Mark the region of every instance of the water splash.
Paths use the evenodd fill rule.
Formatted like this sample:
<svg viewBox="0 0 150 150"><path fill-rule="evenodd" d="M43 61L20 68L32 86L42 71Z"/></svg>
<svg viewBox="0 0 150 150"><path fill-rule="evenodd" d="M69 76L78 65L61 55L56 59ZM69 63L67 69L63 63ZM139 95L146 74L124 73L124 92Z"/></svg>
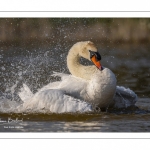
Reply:
<svg viewBox="0 0 150 150"><path fill-rule="evenodd" d="M0 55L0 65L1 63L0 71L1 69L0 76L1 81L0 86L0 100L1 110L5 108L4 106L6 106L6 112L11 110L7 108L12 108L12 107L16 108L17 104L21 104L23 99L22 96L18 94L22 90L22 86L25 88L24 86L27 85L27 87L33 92L28 92L25 94L23 94L27 96L24 99L26 99L33 94L34 94L45 85L49 84L48 83L60 80L60 78L55 76L49 76L54 72L52 71L61 72L68 72L68 70L66 66L66 57L68 50L69 49L64 49L61 44L59 44L53 48L49 49L50 48L40 49L35 49L30 51L28 50L22 50L21 48L20 53L18 49L17 49L6 52ZM121 104L115 107L121 106L124 107L128 107L130 103L127 100L122 94L122 90L118 92L118 103L120 103ZM111 56L112 58L116 57L113 53ZM116 67L116 65L113 61L114 66ZM129 92L130 94L130 89Z"/></svg>

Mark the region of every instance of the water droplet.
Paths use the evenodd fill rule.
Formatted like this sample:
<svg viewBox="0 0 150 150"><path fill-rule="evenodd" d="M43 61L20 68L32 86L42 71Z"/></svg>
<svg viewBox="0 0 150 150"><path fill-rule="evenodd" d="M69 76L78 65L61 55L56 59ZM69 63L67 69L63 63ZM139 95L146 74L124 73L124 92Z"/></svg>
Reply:
<svg viewBox="0 0 150 150"><path fill-rule="evenodd" d="M5 67L2 66L1 68L4 72L6 70Z"/></svg>

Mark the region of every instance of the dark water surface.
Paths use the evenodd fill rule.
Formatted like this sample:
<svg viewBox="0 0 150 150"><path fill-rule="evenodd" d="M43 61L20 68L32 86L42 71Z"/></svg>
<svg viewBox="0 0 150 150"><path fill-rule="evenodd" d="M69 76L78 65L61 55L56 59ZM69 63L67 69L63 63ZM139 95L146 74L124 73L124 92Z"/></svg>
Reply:
<svg viewBox="0 0 150 150"><path fill-rule="evenodd" d="M129 88L137 94L139 98L136 104L139 108L135 108L118 110L107 110L107 112L88 114L20 114L0 113L0 132L15 132L19 131L48 132L115 132L150 132L150 60L150 45L146 44L138 45L128 44L103 44L95 43L97 46L102 57L102 65L111 69L115 73L117 80L117 85ZM49 76L55 71L60 72L69 73L66 64L66 58L68 51L72 45L72 43L60 44L54 45L37 43L36 45L12 46L4 46L0 48L0 100L8 99L11 101L20 101L18 94L17 94L23 83L27 84L32 91L34 93L45 85L60 79L56 77ZM82 59L81 62L87 65L91 63Z"/></svg>

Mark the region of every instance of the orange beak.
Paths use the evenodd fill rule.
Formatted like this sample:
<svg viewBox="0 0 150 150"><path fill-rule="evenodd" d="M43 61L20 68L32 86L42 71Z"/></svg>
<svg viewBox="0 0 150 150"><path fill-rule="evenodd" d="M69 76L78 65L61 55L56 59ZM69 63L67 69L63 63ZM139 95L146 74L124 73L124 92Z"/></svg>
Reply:
<svg viewBox="0 0 150 150"><path fill-rule="evenodd" d="M100 61L98 61L95 55L91 58L91 60L98 69L102 70L102 67Z"/></svg>

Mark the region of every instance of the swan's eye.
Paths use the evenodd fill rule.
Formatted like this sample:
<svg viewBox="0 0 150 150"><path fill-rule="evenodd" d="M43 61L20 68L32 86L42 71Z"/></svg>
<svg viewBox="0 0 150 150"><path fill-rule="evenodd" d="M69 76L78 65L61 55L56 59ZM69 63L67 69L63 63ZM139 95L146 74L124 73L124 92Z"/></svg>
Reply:
<svg viewBox="0 0 150 150"><path fill-rule="evenodd" d="M97 52L96 52L89 50L90 54L90 58L93 58L91 57L96 56L97 61L100 61L101 59L101 55Z"/></svg>

